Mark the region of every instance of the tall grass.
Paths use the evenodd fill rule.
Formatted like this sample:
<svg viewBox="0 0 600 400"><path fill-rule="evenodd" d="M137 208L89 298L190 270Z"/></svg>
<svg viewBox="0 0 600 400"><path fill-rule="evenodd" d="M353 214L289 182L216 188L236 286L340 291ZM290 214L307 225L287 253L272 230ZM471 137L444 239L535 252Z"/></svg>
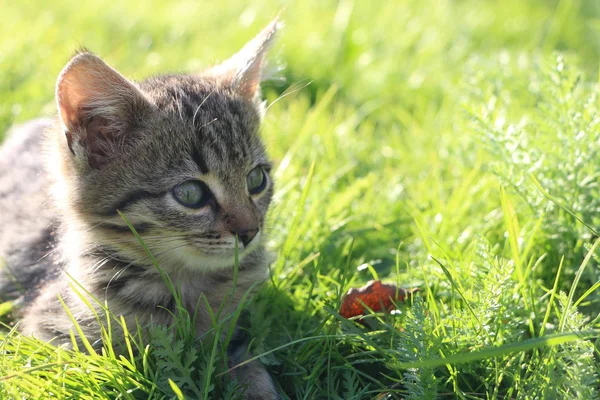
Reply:
<svg viewBox="0 0 600 400"><path fill-rule="evenodd" d="M47 345L7 329L0 338L0 398L236 398L240 388L231 382L224 366L225 346L218 338L238 316L247 327L251 351L268 367L285 399L431 398L488 399L515 398L598 398L599 276L598 232L600 227L598 80L600 6L594 0L526 1L435 0L386 2L376 5L351 0L290 2L259 0L248 6L240 3L152 2L107 6L93 1L75 5L63 0L32 8L20 3L2 4L0 52L0 132L19 121L55 111L52 99L55 76L74 49L83 44L134 79L165 71L195 71L232 53L283 7L286 25L272 58L286 69L264 89L270 103L262 133L276 162L277 194L269 219L270 246L277 255L268 280L243 306L248 312L223 319L200 341L187 330L191 316L181 313L175 334L159 327L148 337L128 331L130 348L118 355L106 344L103 353L88 355ZM393 314L368 316L368 327L338 316L343 293L374 278L421 289L420 294ZM275 102L284 91L304 86L309 85ZM7 322L6 305L0 311Z"/></svg>

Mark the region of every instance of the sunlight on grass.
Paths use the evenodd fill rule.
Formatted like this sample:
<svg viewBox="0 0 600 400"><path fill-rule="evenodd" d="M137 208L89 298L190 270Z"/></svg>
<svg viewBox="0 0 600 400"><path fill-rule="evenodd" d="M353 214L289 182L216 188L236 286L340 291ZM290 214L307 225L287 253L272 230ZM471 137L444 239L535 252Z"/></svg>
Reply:
<svg viewBox="0 0 600 400"><path fill-rule="evenodd" d="M20 335L13 327L19 316L11 304L0 303L0 318L8 324L0 336L0 398L215 398L239 398L239 386L229 378L225 349L236 320L247 320L251 352L268 368L285 399L418 399L445 396L465 399L544 398L596 398L599 382L600 266L600 132L598 76L600 56L600 5L593 0L397 1L378 4L348 0L338 2L257 0L250 6L231 1L218 3L189 1L107 4L97 1L78 4L61 0L48 7L9 3L2 5L0 61L0 138L12 124L55 112L53 93L56 76L75 49L84 45L136 80L158 72L195 72L231 54L282 9L286 26L273 50L274 80L265 84L265 96L270 104L262 132L275 163L276 197L269 218L270 247L276 255L268 279L254 297L243 298L248 313L214 314L214 328L200 340L193 337L193 317L182 311L173 330L157 328L148 333L130 326L91 299L90 304L107 327L98 353L74 331L75 342L93 355L54 347ZM344 319L337 314L343 293L376 277L408 287L421 287L418 295L395 314L368 315L368 326ZM124 348L116 352L111 343L123 340ZM302 88L278 100L281 94Z"/></svg>

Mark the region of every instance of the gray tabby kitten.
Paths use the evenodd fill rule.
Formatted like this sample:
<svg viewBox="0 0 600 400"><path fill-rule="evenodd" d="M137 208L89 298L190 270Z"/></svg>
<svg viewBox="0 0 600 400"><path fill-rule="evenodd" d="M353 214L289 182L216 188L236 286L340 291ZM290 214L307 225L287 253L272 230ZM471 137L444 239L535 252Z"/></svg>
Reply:
<svg viewBox="0 0 600 400"><path fill-rule="evenodd" d="M197 304L204 293L215 312L232 289L236 236L239 240L239 273L232 308L236 307L244 293L255 283L267 277L267 262L264 247L263 224L272 196L271 164L258 134L264 106L259 94L265 54L280 24L275 20L231 59L200 74L156 76L138 83L131 82L90 52L82 52L73 57L58 77L56 95L59 113L56 122L34 121L14 131L0 150L0 261L6 264L0 279L0 298L21 301L25 309L21 326L22 332L58 344L69 344L72 324L56 296L60 295L91 342L100 338L100 328L92 312L70 288L68 274L97 299L106 300L112 313L124 316L128 325L171 324L176 303L160 275L117 211L121 211L145 240L147 247L181 292L182 302L191 315L198 313L196 331L199 336L212 326L206 310ZM257 362L236 370L236 378L247 387L246 396L250 399L275 399L279 397L265 368ZM232 356L245 351L233 348Z"/></svg>

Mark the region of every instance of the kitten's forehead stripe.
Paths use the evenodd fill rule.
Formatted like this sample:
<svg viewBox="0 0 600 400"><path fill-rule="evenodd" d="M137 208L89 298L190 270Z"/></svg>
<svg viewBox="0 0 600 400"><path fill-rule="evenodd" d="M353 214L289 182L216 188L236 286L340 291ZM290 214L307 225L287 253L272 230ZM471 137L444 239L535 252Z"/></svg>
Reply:
<svg viewBox="0 0 600 400"><path fill-rule="evenodd" d="M141 87L163 113L164 119L153 124L151 130L155 126L169 126L169 142L165 144L173 150L169 156L170 160L192 160L202 175L209 171L226 180L238 178L239 172L256 165L258 160L266 158L264 149L258 136L258 129L260 121L256 108L237 97L231 92L214 81L196 76L178 75L180 76L166 75L151 78L140 83ZM180 154L180 148L187 148L187 154Z"/></svg>
<svg viewBox="0 0 600 400"><path fill-rule="evenodd" d="M198 114L199 108L203 106L207 100L210 95L210 91L207 95L205 92L194 91L184 87L181 92L181 97L178 99L182 107L187 118L191 120L195 125Z"/></svg>
<svg viewBox="0 0 600 400"><path fill-rule="evenodd" d="M193 160L198 166L201 173L205 175L209 173L209 169L204 159L200 154L200 153L197 148L194 148L192 152L191 156Z"/></svg>

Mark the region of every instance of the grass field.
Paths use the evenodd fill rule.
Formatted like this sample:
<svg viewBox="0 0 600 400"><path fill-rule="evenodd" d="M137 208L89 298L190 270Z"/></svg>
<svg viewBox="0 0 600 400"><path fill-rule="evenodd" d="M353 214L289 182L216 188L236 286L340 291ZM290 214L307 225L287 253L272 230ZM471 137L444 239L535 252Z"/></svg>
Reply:
<svg viewBox="0 0 600 400"><path fill-rule="evenodd" d="M285 399L434 399L590 399L599 397L600 275L600 115L599 111L600 3L594 0L437 0L370 2L356 0L291 2L258 0L245 7L240 2L152 1L114 5L101 1L73 2L57 0L49 7L41 1L3 3L0 38L0 133L19 121L54 113L53 90L56 76L75 49L85 45L132 79L169 71L195 71L229 56L282 9L286 26L272 52L273 61L285 67L279 79L265 85L266 96L272 103L287 89L304 88L271 104L262 131L276 165L277 195L270 217L270 246L277 255L270 277L247 306L252 351L267 365ZM143 354L92 355L58 349L5 330L0 339L0 398L154 399L167 398L235 398L236 388L228 380L221 362L223 350L215 340L221 326L194 348L184 322L174 341L159 330L149 347L134 341ZM371 315L368 328L338 316L342 294L375 278L405 287L420 287L420 293L394 315Z"/></svg>

